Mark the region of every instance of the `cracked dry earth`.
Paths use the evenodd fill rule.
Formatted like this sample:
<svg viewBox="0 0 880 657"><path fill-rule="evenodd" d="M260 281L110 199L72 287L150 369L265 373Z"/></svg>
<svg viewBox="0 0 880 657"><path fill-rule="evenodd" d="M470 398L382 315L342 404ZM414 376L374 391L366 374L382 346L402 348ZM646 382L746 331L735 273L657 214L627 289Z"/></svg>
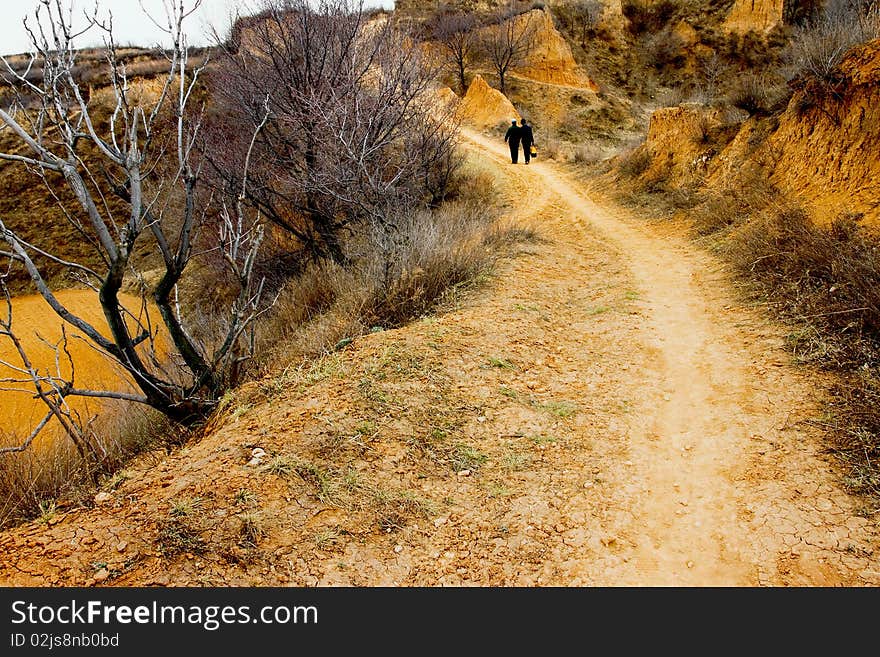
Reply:
<svg viewBox="0 0 880 657"><path fill-rule="evenodd" d="M495 175L512 222L535 226L543 238L502 263L488 285L465 294L453 308L395 331L374 332L309 366L295 364L240 392L209 432L182 449L142 456L93 508L74 509L0 534L0 581L7 585L118 585L665 586L873 586L880 583L876 518L860 512L860 503L846 494L808 419L819 413L818 373L789 363L781 329L735 301L721 265L669 227L638 221L590 195L551 162L512 167L500 143L469 133L476 164ZM247 465L255 446L268 453L261 465Z"/></svg>

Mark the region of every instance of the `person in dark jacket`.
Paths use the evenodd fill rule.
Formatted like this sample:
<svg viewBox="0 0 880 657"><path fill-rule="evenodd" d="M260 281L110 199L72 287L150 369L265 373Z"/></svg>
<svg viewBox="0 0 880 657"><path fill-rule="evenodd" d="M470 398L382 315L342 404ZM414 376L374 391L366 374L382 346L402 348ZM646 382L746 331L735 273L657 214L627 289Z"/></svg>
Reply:
<svg viewBox="0 0 880 657"><path fill-rule="evenodd" d="M508 144L510 149L511 160L513 164L518 164L518 155L521 138L521 128L517 124L516 120L512 120L511 125L505 134L504 139Z"/></svg>
<svg viewBox="0 0 880 657"><path fill-rule="evenodd" d="M525 164L528 165L531 158L531 148L534 143L533 129L526 119L521 119L521 125L519 129L521 135L520 139L524 153Z"/></svg>

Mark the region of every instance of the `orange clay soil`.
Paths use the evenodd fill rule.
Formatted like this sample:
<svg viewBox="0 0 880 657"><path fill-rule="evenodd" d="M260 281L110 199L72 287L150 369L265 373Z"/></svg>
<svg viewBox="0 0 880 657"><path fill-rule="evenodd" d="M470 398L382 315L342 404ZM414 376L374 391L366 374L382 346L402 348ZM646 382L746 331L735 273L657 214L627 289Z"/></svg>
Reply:
<svg viewBox="0 0 880 657"><path fill-rule="evenodd" d="M26 295L13 298L13 329L25 349L33 367L43 374L60 372L64 377L70 377L70 362L63 352L62 333L62 320L39 295ZM7 435L6 443L16 443L17 437L27 436L46 414L47 406L35 396L33 384L19 382L0 382L0 437ZM120 390L120 375L118 366L114 366L109 358L95 349L79 330L67 325L67 349L75 365L75 383L77 387L104 390ZM93 326L104 335L110 334L95 291L70 289L58 291L55 296L68 309ZM19 354L10 338L0 336L0 359L16 368L24 367ZM71 408L86 416L100 408L101 400L72 397L68 399ZM38 448L61 429L54 419L33 444ZM0 379L27 379L26 375L0 363ZM121 299L134 315L138 314L139 300L132 296L122 294ZM0 309L4 321L7 313L5 302ZM58 354L54 348L55 344L60 348Z"/></svg>
<svg viewBox="0 0 880 657"><path fill-rule="evenodd" d="M280 363L276 375L239 391L199 439L172 453L153 453L132 464L97 508L77 508L0 534L0 583L8 585L516 585L878 585L877 518L861 514L859 502L846 494L807 419L817 415L821 387L818 373L792 365L783 347L783 330L736 302L722 265L669 227L640 220L594 196L550 162L511 166L502 142L471 134L472 164L494 172L508 204L508 220L537 227L543 238L502 263L488 284L459 298L454 307L398 330L373 333L310 365ZM268 454L249 465L257 446Z"/></svg>

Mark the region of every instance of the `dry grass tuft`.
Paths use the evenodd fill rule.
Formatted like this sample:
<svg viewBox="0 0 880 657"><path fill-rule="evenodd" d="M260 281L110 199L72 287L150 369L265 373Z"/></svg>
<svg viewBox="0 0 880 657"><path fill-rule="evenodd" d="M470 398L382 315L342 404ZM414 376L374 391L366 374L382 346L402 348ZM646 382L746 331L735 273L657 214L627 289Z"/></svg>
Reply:
<svg viewBox="0 0 880 657"><path fill-rule="evenodd" d="M448 203L436 210L416 212L395 220L396 230L375 230L352 249L356 253L351 264L341 265L331 262L311 263L285 285L270 318L263 325L258 339L263 357L260 363L265 372L281 359L291 360L291 351L301 355L316 356L340 346L369 331L398 327L439 307L453 302L465 291L486 280L498 258L511 252L518 243L538 240L536 232L528 227L499 225L487 199L480 203L468 199Z"/></svg>
<svg viewBox="0 0 880 657"><path fill-rule="evenodd" d="M117 471L123 463L136 454L155 447L170 447L181 444L190 433L172 424L162 415L149 409L114 403L107 405L99 419L91 426L92 436L104 457L102 463L85 462L68 440L49 432L38 438L39 442L31 449L21 452L0 455L0 527L40 516L49 504L58 510L88 504L101 477ZM21 442L16 436L2 436L3 444L10 445Z"/></svg>
<svg viewBox="0 0 880 657"><path fill-rule="evenodd" d="M652 162L652 157L649 149L643 142L623 152L617 164L617 170L621 176L631 179L639 177L648 170Z"/></svg>
<svg viewBox="0 0 880 657"><path fill-rule="evenodd" d="M828 229L817 226L803 209L784 205L780 207L771 206L727 241L725 252L738 271L751 279L779 315L807 325L811 330L799 332L792 340L792 347L802 359L843 370L876 367L880 362L880 255L877 250L879 240L860 227L857 216L845 215L836 218Z"/></svg>

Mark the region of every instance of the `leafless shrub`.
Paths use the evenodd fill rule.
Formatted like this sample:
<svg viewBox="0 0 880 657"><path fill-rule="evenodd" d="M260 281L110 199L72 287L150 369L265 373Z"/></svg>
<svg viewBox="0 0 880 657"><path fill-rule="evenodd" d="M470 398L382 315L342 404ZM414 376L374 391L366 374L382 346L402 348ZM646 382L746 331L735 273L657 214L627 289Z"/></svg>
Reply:
<svg viewBox="0 0 880 657"><path fill-rule="evenodd" d="M620 157L617 167L619 174L626 178L637 178L647 171L651 165L652 161L652 157L649 148L643 143L642 143L624 152Z"/></svg>
<svg viewBox="0 0 880 657"><path fill-rule="evenodd" d="M788 59L792 66L792 76L815 81L823 88L835 94L839 93L840 76L838 68L847 52L855 45L880 37L880 7L874 2L863 0L828 0L823 9L796 31L789 48Z"/></svg>
<svg viewBox="0 0 880 657"><path fill-rule="evenodd" d="M670 186L667 196L670 207L676 210L689 210L697 206L702 203L704 199L700 185L700 179L696 176L693 180Z"/></svg>
<svg viewBox="0 0 880 657"><path fill-rule="evenodd" d="M823 11L824 0L799 0L799 1L785 3L783 18L786 24L800 26L814 22L819 15Z"/></svg>
<svg viewBox="0 0 880 657"><path fill-rule="evenodd" d="M542 141L541 150L541 155L542 159L553 160L558 161L562 159L563 153L562 145L558 139L550 138Z"/></svg>
<svg viewBox="0 0 880 657"><path fill-rule="evenodd" d="M729 230L736 230L740 225L761 213L777 199L778 192L759 168L746 168L739 171L736 176L714 189L704 191L699 203L689 212L695 234L700 237L725 233Z"/></svg>
<svg viewBox="0 0 880 657"><path fill-rule="evenodd" d="M450 109L442 109L430 100L435 71L396 23L387 19L368 24L366 15L347 0L267 0L260 15L237 22L231 38L222 43L222 57L211 80L218 104L205 147L213 167L214 183L218 189L241 190L241 181L232 162L240 162L251 145L247 134L264 120L262 107L268 98L269 119L252 144L254 154L244 201L275 225L293 235L311 254L344 263L343 236L373 224L387 223L396 209L424 207L442 202L458 162L455 147L458 130Z"/></svg>
<svg viewBox="0 0 880 657"><path fill-rule="evenodd" d="M676 107L687 101L689 97L683 86L676 86L664 89L655 94L655 98L659 107Z"/></svg>
<svg viewBox="0 0 880 657"><path fill-rule="evenodd" d="M597 28L603 12L603 3L598 0L578 0L574 2L561 3L554 5L553 12L563 28L570 34L576 35L581 45L585 45L589 37Z"/></svg>
<svg viewBox="0 0 880 657"><path fill-rule="evenodd" d="M759 113L765 108L767 99L765 84L763 80L760 76L753 74L748 74L740 77L728 97L728 102L733 106L743 110L750 115L754 115Z"/></svg>
<svg viewBox="0 0 880 657"><path fill-rule="evenodd" d="M495 254L483 248L483 240L489 228L484 208L478 206L464 207L442 208L434 213L418 213L399 218L395 232L381 230L374 233L371 240L374 255L364 262L362 274L371 291L360 313L369 325L398 326L412 318L420 316L456 286L473 281L491 265Z"/></svg>
<svg viewBox="0 0 880 657"><path fill-rule="evenodd" d="M480 46L477 29L479 25L477 18L473 13L452 12L444 8L432 17L427 24L430 36L438 43L444 53L445 63L457 76L460 91L464 93L467 88L466 72L479 54Z"/></svg>
<svg viewBox="0 0 880 657"><path fill-rule="evenodd" d="M737 78L727 96L727 101L731 106L743 110L751 116L765 116L784 109L790 94L787 87L767 76L753 73L748 73Z"/></svg>
<svg viewBox="0 0 880 657"><path fill-rule="evenodd" d="M262 326L258 343L266 345L263 361L270 364L279 360L279 349L286 352L293 348L300 354L321 354L341 341L353 338L375 327L395 327L422 315L480 281L492 268L497 258L508 252L514 242L535 240L534 234L516 227L498 226L490 206L485 199L449 203L434 211L421 211L400 218L393 234L377 230L353 249L353 262L345 267L329 261L311 262L302 273L288 281L271 316ZM267 345L280 345L274 350Z"/></svg>
<svg viewBox="0 0 880 657"><path fill-rule="evenodd" d="M806 320L826 340L834 340L834 348L811 353L811 358L843 369L877 365L880 360L880 256L877 251L877 241L859 225L858 216L842 215L834 220L829 228L818 227L802 209L784 205L780 207L772 206L740 232L726 251L739 270L753 278L781 314L795 320Z"/></svg>
<svg viewBox="0 0 880 657"><path fill-rule="evenodd" d="M663 31L647 35L644 39L644 55L646 59L645 63L656 70L661 72L670 69L681 69L686 61L686 53L684 49L684 42L681 37L671 30L663 30Z"/></svg>
<svg viewBox="0 0 880 657"><path fill-rule="evenodd" d="M69 442L61 440L45 446L38 452L31 450L0 459L0 527L4 527L17 521L45 514L50 507L54 512L60 498L77 500L81 491L92 483L91 477L83 475L82 460ZM6 436L3 443L9 444L18 443L22 439L17 436Z"/></svg>
<svg viewBox="0 0 880 657"><path fill-rule="evenodd" d="M844 374L839 383L833 385L830 391L831 400L828 405L828 419L818 424L831 434L833 442L833 450L845 468L844 481L848 488L855 493L868 496L876 500L880 499L880 415L880 377L876 367L862 368Z"/></svg>
<svg viewBox="0 0 880 657"><path fill-rule="evenodd" d="M575 147L573 153L573 162L577 164L582 164L591 165L600 162L604 157L602 149L598 146L594 144L580 144Z"/></svg>
<svg viewBox="0 0 880 657"><path fill-rule="evenodd" d="M677 8L676 3L671 0L622 0L622 12L628 20L628 28L631 33L638 36L647 33L656 33L663 29L674 15Z"/></svg>
<svg viewBox="0 0 880 657"><path fill-rule="evenodd" d="M698 236L712 235L717 232L728 228L736 224L742 215L742 210L734 200L726 193L711 194L689 214L693 222L693 229Z"/></svg>
<svg viewBox="0 0 880 657"><path fill-rule="evenodd" d="M713 50L711 55L701 58L698 65L698 72L706 104L712 104L718 96L723 80L728 76L728 67L724 60L717 52Z"/></svg>
<svg viewBox="0 0 880 657"><path fill-rule="evenodd" d="M523 64L534 47L534 35L536 27L531 13L517 15L512 5L507 5L497 11L485 31L482 48L486 58L499 78L499 88L502 93L507 93L506 82L508 71Z"/></svg>

